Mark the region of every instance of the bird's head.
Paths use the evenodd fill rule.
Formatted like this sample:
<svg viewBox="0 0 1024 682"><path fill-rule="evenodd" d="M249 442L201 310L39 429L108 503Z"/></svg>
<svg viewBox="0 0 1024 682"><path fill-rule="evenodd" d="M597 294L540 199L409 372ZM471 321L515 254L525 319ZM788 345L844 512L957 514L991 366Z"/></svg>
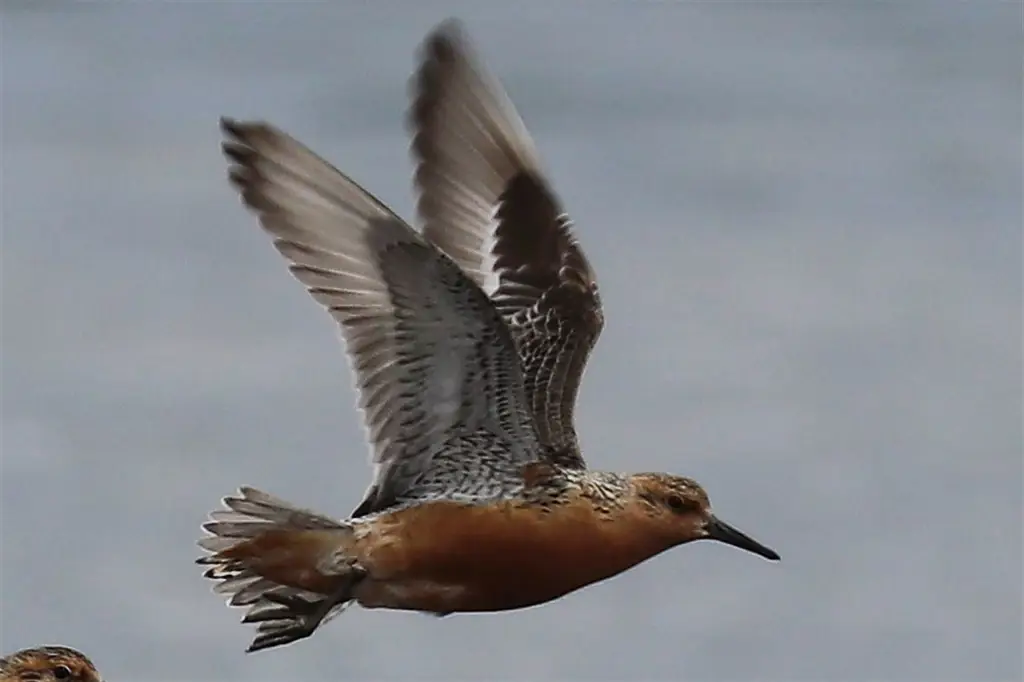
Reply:
<svg viewBox="0 0 1024 682"><path fill-rule="evenodd" d="M631 478L636 499L642 514L658 533L663 535L666 541L674 545L701 539L716 540L752 552L770 560L779 560L780 556L774 551L716 517L712 512L708 495L696 481L685 477L659 473L634 474Z"/></svg>
<svg viewBox="0 0 1024 682"><path fill-rule="evenodd" d="M44 646L21 650L0 659L0 682L102 682L102 678L91 661L82 653L72 648L61 646Z"/></svg>

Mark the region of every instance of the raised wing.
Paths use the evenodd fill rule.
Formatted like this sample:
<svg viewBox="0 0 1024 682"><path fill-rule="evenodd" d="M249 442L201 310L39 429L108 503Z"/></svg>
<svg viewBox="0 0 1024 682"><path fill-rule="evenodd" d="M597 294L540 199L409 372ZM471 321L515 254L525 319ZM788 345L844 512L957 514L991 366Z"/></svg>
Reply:
<svg viewBox="0 0 1024 682"><path fill-rule="evenodd" d="M461 434L484 431L511 445L507 457L535 458L537 439L524 395L520 369L512 339L489 298L456 265L356 183L289 136L266 124L224 120L221 125L228 138L222 148L232 164L229 177L289 265L290 271L339 324L354 373L375 465L375 475L361 510L370 511L381 501L417 496L416 485L447 441Z"/></svg>
<svg viewBox="0 0 1024 682"><path fill-rule="evenodd" d="M571 232L571 223L545 178L531 138L500 84L479 64L456 22L450 21L439 26L425 41L422 64L414 80L414 102L408 118L414 137L412 149L418 165L415 177L424 236L454 260L483 287L493 269L499 281L492 298L511 330L521 359L527 396L542 443L548 447L553 460L565 466L584 467L572 420L578 388L589 354L603 327L603 315L594 272Z"/></svg>

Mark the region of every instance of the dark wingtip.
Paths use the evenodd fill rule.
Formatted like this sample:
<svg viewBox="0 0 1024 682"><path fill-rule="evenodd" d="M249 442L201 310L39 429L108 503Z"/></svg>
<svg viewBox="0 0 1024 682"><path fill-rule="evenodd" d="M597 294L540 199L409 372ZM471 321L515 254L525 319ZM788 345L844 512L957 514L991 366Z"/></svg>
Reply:
<svg viewBox="0 0 1024 682"><path fill-rule="evenodd" d="M221 116L219 119L219 128L224 135L230 139L237 140L241 138L243 133L242 129L244 125L240 120L227 116Z"/></svg>
<svg viewBox="0 0 1024 682"><path fill-rule="evenodd" d="M414 136L413 147L414 153L423 155L423 142L416 138L422 127L431 125L430 118L436 115L436 101L454 65L460 62L467 63L474 61L468 36L462 21L455 17L449 17L434 26L426 36L420 46L418 53L419 65L409 81L409 90L413 103L406 115L406 127Z"/></svg>
<svg viewBox="0 0 1024 682"><path fill-rule="evenodd" d="M426 62L447 63L455 62L459 54L468 55L472 50L466 29L462 21L454 17L449 17L435 26L426 37L421 48L421 58Z"/></svg>
<svg viewBox="0 0 1024 682"><path fill-rule="evenodd" d="M464 23L458 17L450 16L437 23L428 35L428 44L438 40L457 42L462 42L465 38L466 32Z"/></svg>
<svg viewBox="0 0 1024 682"><path fill-rule="evenodd" d="M222 146L250 146L254 140L259 140L271 135L275 132L274 128L262 120L241 120L225 116L219 118L219 128L227 139Z"/></svg>

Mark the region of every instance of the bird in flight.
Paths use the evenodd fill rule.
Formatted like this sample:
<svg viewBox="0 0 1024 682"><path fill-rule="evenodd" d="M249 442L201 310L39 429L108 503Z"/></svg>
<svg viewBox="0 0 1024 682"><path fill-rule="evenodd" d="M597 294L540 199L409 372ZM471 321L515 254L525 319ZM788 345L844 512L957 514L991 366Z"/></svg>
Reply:
<svg viewBox="0 0 1024 682"><path fill-rule="evenodd" d="M199 545L207 554L197 560L232 606L247 607L243 621L258 626L248 652L285 645L307 637L350 605L444 614L511 610L544 603L622 572L676 545L711 538L777 561L779 555L713 515L706 492L691 478L661 473L622 474L588 469L573 424L574 404L587 359L605 323L595 274L574 235L572 225L544 172L530 136L500 84L485 68L454 19L437 26L424 42L407 123L411 127L420 231L413 228L359 185L296 140L268 123L221 119L230 180L288 264L291 273L338 323L355 380L372 454L373 477L361 503L347 519L335 520L247 486L223 500L225 508L212 512Z"/></svg>
<svg viewBox="0 0 1024 682"><path fill-rule="evenodd" d="M4 657L0 658L0 682L102 682L102 678L91 661L83 653L68 647L51 645L21 650Z"/></svg>

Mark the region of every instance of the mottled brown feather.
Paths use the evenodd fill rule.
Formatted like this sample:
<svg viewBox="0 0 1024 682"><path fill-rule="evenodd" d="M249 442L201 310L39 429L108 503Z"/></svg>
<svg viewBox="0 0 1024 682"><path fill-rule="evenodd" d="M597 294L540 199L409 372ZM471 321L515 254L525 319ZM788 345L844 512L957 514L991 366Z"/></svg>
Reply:
<svg viewBox="0 0 1024 682"><path fill-rule="evenodd" d="M587 359L602 329L604 320L594 272L571 232L569 220L544 175L532 139L501 86L474 55L457 22L449 21L438 27L425 41L421 66L414 79L414 101L408 116L413 135L412 151L417 164L415 183L419 196L417 205L425 236L458 263L482 287L493 270L499 282L492 298L513 334L521 360L528 399L542 441L550 450L551 459L564 467L585 468L573 424L574 404Z"/></svg>
<svg viewBox="0 0 1024 682"><path fill-rule="evenodd" d="M339 324L360 395L360 404L373 452L374 478L357 513L361 515L384 508L404 497L410 499L435 492L421 489L438 453L456 436L484 431L510 445L501 453L527 462L536 459L539 446L514 340L488 296L455 264L362 187L291 136L266 123L222 119L224 153L231 162L229 179L287 261L291 273ZM462 479L473 493L478 482L469 474Z"/></svg>

